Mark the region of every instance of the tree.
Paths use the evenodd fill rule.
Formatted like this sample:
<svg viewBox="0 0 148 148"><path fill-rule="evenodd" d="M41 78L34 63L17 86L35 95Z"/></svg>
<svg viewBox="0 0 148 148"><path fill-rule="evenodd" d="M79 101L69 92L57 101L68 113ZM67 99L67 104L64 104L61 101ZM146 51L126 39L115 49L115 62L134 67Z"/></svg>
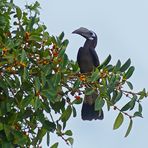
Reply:
<svg viewBox="0 0 148 148"><path fill-rule="evenodd" d="M64 34L63 32L57 37L49 35L49 34L46 30L46 26L40 23L39 10L40 6L38 1L31 5L26 5L24 11L14 4L13 1L2 0L0 3L0 143L1 147L26 147L31 145L37 147L39 146L44 136L47 135L47 145L49 145L49 141L50 133L54 133L61 137L67 144L73 144L72 131L66 129L67 122L71 116L76 117L77 112L75 108L76 105L82 103L83 94L90 94L95 91L98 91L100 95L96 100L94 109L99 110L106 106L107 106L108 110L113 109L119 112L112 129L118 129L122 124L125 117L129 117L129 124L126 132L125 137L130 133L132 126L134 117L142 117L142 107L141 102L143 98L148 96L148 94L145 89L136 93L133 90L133 86L129 79L132 75L134 71L134 66L131 66L131 61L129 58L123 65L119 59L115 65L111 65L111 56L109 55L100 66L95 69L91 74L80 74L77 63L69 59L65 51L68 44L68 40L64 38ZM127 98L122 108L119 108L116 104L123 98ZM58 142L50 147L54 148L58 147ZM125 86L129 88L128 90L124 90ZM97 82L99 78L100 83Z"/></svg>

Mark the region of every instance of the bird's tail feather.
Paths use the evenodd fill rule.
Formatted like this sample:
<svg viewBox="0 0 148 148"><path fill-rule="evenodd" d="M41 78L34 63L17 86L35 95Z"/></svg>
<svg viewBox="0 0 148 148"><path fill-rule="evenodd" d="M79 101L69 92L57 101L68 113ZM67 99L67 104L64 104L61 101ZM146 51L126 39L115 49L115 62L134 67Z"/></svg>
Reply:
<svg viewBox="0 0 148 148"><path fill-rule="evenodd" d="M95 102L96 96L94 100L94 94L87 96L85 96L84 101L82 107L81 115L83 120L94 120L92 119L97 120L97 119L102 120L104 117L103 110L97 111L95 111Z"/></svg>

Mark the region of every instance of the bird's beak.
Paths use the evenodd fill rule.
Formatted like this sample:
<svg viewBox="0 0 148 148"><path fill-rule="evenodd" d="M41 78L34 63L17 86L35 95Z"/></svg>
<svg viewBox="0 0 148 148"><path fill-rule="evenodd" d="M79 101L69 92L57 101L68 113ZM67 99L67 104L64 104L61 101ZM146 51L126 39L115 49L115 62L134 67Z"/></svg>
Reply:
<svg viewBox="0 0 148 148"><path fill-rule="evenodd" d="M80 28L76 30L71 33L76 34L82 35L80 34L82 33L80 29Z"/></svg>
<svg viewBox="0 0 148 148"><path fill-rule="evenodd" d="M81 27L80 28L72 32L74 34L78 34L86 38L87 38L91 37L89 36L90 34L89 33L90 31L88 29Z"/></svg>

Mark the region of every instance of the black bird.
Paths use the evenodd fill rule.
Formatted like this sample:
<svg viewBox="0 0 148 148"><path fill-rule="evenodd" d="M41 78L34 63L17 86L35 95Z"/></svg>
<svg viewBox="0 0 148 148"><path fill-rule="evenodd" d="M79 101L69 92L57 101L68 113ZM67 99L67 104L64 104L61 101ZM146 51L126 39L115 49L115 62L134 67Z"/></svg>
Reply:
<svg viewBox="0 0 148 148"><path fill-rule="evenodd" d="M86 40L83 47L80 47L77 56L77 61L80 68L80 72L83 73L88 73L92 72L95 67L99 66L100 63L99 60L98 56L95 50L95 48L97 44L97 37L96 33L92 31L82 27L80 27L80 28L72 32L73 33L78 34L84 37ZM94 108L96 98L98 97L98 93L96 92L92 93L94 94L89 95L85 95L85 96L82 107L81 115L83 120L85 120L100 119L100 120L104 118L104 115L102 110L100 111L95 111L95 106Z"/></svg>

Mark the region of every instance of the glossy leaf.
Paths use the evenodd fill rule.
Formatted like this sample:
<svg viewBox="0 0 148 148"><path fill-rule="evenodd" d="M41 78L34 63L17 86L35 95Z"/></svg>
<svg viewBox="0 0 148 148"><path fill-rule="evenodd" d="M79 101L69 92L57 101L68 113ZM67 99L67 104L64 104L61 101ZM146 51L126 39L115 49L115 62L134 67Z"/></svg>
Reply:
<svg viewBox="0 0 148 148"><path fill-rule="evenodd" d="M57 142L50 147L51 148L58 148L59 143Z"/></svg>
<svg viewBox="0 0 148 148"><path fill-rule="evenodd" d="M142 109L143 111L142 106L139 102L138 109L138 110L141 114L142 113Z"/></svg>
<svg viewBox="0 0 148 148"><path fill-rule="evenodd" d="M135 69L134 66L131 66L125 74L124 77L125 79L129 79L132 75Z"/></svg>
<svg viewBox="0 0 148 148"><path fill-rule="evenodd" d="M59 39L62 40L63 40L64 36L64 32L63 32L59 35Z"/></svg>
<svg viewBox="0 0 148 148"><path fill-rule="evenodd" d="M134 108L136 103L137 97L138 96L134 95L133 96L130 102L130 110L134 110L132 109Z"/></svg>
<svg viewBox="0 0 148 148"><path fill-rule="evenodd" d="M71 137L70 137L66 140L72 145L73 145L74 139Z"/></svg>
<svg viewBox="0 0 148 148"><path fill-rule="evenodd" d="M121 66L120 71L123 72L127 70L131 64L131 60L129 59Z"/></svg>
<svg viewBox="0 0 148 148"><path fill-rule="evenodd" d="M20 20L22 16L22 12L20 8L18 7L16 7L17 17L19 20Z"/></svg>
<svg viewBox="0 0 148 148"><path fill-rule="evenodd" d="M26 50L22 50L21 57L21 62L25 62L27 57L27 55L25 51Z"/></svg>
<svg viewBox="0 0 148 148"><path fill-rule="evenodd" d="M93 71L92 77L91 75L91 80L89 81L93 82L97 81L99 78L99 70L97 68L94 73Z"/></svg>
<svg viewBox="0 0 148 148"><path fill-rule="evenodd" d="M111 60L111 55L109 55L105 60L98 68L99 69L101 69L107 65Z"/></svg>
<svg viewBox="0 0 148 148"><path fill-rule="evenodd" d="M120 112L117 117L114 123L113 129L115 129L113 130L117 129L122 125L124 118L123 114Z"/></svg>
<svg viewBox="0 0 148 148"><path fill-rule="evenodd" d="M61 73L56 73L58 74L55 74L53 78L54 78L53 82L54 80L54 85L52 86L57 87L58 86L61 80Z"/></svg>
<svg viewBox="0 0 148 148"><path fill-rule="evenodd" d="M79 80L76 80L73 87L74 89L78 89L81 83L82 82L78 79Z"/></svg>
<svg viewBox="0 0 148 148"><path fill-rule="evenodd" d="M122 91L118 91L120 92L117 92L117 95L114 101L117 102L120 100L123 94Z"/></svg>
<svg viewBox="0 0 148 148"><path fill-rule="evenodd" d="M34 41L38 41L38 42L42 41L41 37L38 35L36 35L32 34L29 38L29 40Z"/></svg>
<svg viewBox="0 0 148 148"><path fill-rule="evenodd" d="M131 120L130 118L130 122L127 130L125 136L126 138L128 136L132 128L133 122L132 118Z"/></svg>
<svg viewBox="0 0 148 148"><path fill-rule="evenodd" d="M76 117L77 115L77 113L75 107L72 107L73 113L73 117Z"/></svg>
<svg viewBox="0 0 148 148"><path fill-rule="evenodd" d="M105 103L104 99L100 97L98 97L95 101L95 109L96 111L101 110Z"/></svg>
<svg viewBox="0 0 148 148"><path fill-rule="evenodd" d="M127 84L131 90L133 90L133 86L131 82L127 81L126 82Z"/></svg>
<svg viewBox="0 0 148 148"><path fill-rule="evenodd" d="M130 109L131 107L130 103L131 105L131 101L128 102L128 103L124 105L121 109L121 111L126 111Z"/></svg>
<svg viewBox="0 0 148 148"><path fill-rule="evenodd" d="M63 57L65 53L65 49L61 49L58 55L59 57Z"/></svg>
<svg viewBox="0 0 148 148"><path fill-rule="evenodd" d="M134 117L139 117L143 118L142 113L138 111L134 113Z"/></svg>
<svg viewBox="0 0 148 148"><path fill-rule="evenodd" d="M35 86L37 93L40 89L40 81L38 77L36 78L35 79Z"/></svg>
<svg viewBox="0 0 148 148"><path fill-rule="evenodd" d="M70 136L72 136L72 131L71 130L67 130L64 134Z"/></svg>
<svg viewBox="0 0 148 148"><path fill-rule="evenodd" d="M62 122L66 122L70 117L72 112L72 109L70 105L69 105L65 111L63 113L61 117Z"/></svg>
<svg viewBox="0 0 148 148"><path fill-rule="evenodd" d="M118 60L115 66L113 71L116 72L118 72L120 70L121 64L121 62L122 61Z"/></svg>
<svg viewBox="0 0 148 148"><path fill-rule="evenodd" d="M47 146L51 145L50 144L50 135L48 131L47 133Z"/></svg>

